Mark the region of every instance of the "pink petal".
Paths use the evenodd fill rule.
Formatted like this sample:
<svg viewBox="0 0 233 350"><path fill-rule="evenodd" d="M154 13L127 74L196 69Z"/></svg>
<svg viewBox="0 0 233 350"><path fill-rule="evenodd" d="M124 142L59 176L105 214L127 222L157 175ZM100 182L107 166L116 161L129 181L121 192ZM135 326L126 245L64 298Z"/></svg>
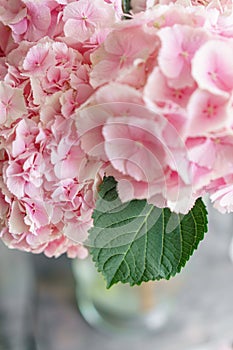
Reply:
<svg viewBox="0 0 233 350"><path fill-rule="evenodd" d="M192 74L194 78L197 82L200 88L208 91L214 94L222 95L227 97L233 88L233 67L232 63L233 49L233 44L231 43L218 40L211 40L202 46L197 52L193 59L192 64Z"/></svg>
<svg viewBox="0 0 233 350"><path fill-rule="evenodd" d="M15 234L21 234L28 231L29 227L25 224L24 219L24 215L20 209L19 203L15 201L12 204L11 208L11 212L9 220L9 229L10 233Z"/></svg>

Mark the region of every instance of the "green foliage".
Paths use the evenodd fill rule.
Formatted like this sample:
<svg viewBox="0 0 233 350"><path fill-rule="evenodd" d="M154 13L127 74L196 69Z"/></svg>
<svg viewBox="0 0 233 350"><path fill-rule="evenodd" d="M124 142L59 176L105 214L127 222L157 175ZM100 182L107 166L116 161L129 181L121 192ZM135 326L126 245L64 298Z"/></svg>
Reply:
<svg viewBox="0 0 233 350"><path fill-rule="evenodd" d="M194 206L187 215L181 215L173 213L167 208L163 209L150 205L144 200L133 200L127 203L121 203L117 191L117 183L113 177L106 177L100 187L99 198L93 215L94 221L94 226L89 232L89 238L87 242L93 259L99 272L103 274L107 283L107 289L117 282L128 283L131 285L140 284L144 281L164 279L168 279L178 273L185 265L204 236L204 234L207 230L207 211L201 199L197 200Z"/></svg>

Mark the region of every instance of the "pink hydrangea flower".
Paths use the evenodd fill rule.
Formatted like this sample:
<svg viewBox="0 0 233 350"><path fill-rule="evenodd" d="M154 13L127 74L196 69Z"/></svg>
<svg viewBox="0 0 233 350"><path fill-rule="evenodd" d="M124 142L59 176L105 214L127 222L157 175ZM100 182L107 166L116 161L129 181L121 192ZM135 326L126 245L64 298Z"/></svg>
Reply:
<svg viewBox="0 0 233 350"><path fill-rule="evenodd" d="M232 119L233 99L233 38L232 5L230 1L194 1L188 2L161 0L132 0L129 20L123 20L121 0L45 0L41 1L21 0L0 0L0 9L0 212L1 238L9 247L56 257L64 253L71 257L86 258L87 250L84 243L93 224L92 214L97 198L98 187L104 176L114 176L117 181L119 197L124 202L135 199L144 199L159 207L168 207L176 213L187 213L199 196L209 193L216 208L223 212L233 211L233 191L232 187L233 165L233 123Z"/></svg>

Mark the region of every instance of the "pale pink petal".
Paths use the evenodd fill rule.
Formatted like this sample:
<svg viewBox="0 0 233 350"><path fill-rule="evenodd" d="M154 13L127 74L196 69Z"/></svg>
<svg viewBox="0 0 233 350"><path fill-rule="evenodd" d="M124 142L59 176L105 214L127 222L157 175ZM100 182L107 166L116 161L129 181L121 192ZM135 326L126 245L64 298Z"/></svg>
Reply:
<svg viewBox="0 0 233 350"><path fill-rule="evenodd" d="M206 41L208 37L205 31L201 29L197 28L193 28L189 26L176 24L172 27L163 28L159 30L158 34L161 40L162 44L158 59L160 68L164 75L171 79L177 79L170 83L178 88L187 86L191 86L193 83L193 79L191 75L191 62L194 55L201 45Z"/></svg>
<svg viewBox="0 0 233 350"><path fill-rule="evenodd" d="M10 217L9 220L9 232L13 234L22 234L23 232L27 232L29 228L25 223L24 220L24 214L20 209L19 203L15 201L12 204Z"/></svg>
<svg viewBox="0 0 233 350"><path fill-rule="evenodd" d="M103 132L105 140L105 150L109 160L115 168L124 174L130 176L138 181L142 180L147 182L157 178L163 176L164 159L165 153L162 144L161 136L156 129L156 124L152 121L141 120L137 118L130 118L122 117L116 119L110 118L103 129Z"/></svg>
<svg viewBox="0 0 233 350"><path fill-rule="evenodd" d="M23 69L24 67L25 71L31 74L43 74L47 69L55 64L55 58L54 56L50 54L50 47L49 43L44 43L46 44L38 44L32 47L28 52L23 64Z"/></svg>
<svg viewBox="0 0 233 350"><path fill-rule="evenodd" d="M88 155L92 156L97 157L102 160L106 160L106 156L104 148L104 139L102 133L102 128L109 115L102 106L96 105L96 106L84 109L78 112L76 118L76 124L82 148Z"/></svg>
<svg viewBox="0 0 233 350"><path fill-rule="evenodd" d="M197 82L200 88L207 90L214 94L223 95L227 97L233 88L233 69L232 62L231 58L233 54L233 44L218 40L211 40L201 47L197 52L193 59L192 64L192 74L194 78Z"/></svg>
<svg viewBox="0 0 233 350"><path fill-rule="evenodd" d="M189 136L200 136L204 135L209 132L213 132L218 130L228 125L228 121L230 121L230 116L228 110L228 101L225 97L217 96L212 94L207 91L197 89L191 97L187 106L188 118L187 128L187 132Z"/></svg>

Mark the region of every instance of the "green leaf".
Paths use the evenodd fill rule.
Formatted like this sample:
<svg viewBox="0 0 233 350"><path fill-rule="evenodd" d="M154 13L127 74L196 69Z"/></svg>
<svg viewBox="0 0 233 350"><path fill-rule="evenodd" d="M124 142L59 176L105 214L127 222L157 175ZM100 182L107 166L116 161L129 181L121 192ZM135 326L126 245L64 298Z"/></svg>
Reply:
<svg viewBox="0 0 233 350"><path fill-rule="evenodd" d="M89 248L93 259L99 272L103 274L107 283L107 289L117 282L128 283L131 285L140 284L144 281L154 280L158 280L162 278L168 279L178 273L188 260L198 246L199 242L204 238L204 234L207 230L207 211L201 199L197 200L194 206L187 215L179 215L171 212L168 208L162 209L149 204L144 200L133 200L123 204L119 199L116 187L117 183L113 177L106 177L100 187L99 196L93 216L94 222L94 227L89 230L89 238L86 244Z"/></svg>

